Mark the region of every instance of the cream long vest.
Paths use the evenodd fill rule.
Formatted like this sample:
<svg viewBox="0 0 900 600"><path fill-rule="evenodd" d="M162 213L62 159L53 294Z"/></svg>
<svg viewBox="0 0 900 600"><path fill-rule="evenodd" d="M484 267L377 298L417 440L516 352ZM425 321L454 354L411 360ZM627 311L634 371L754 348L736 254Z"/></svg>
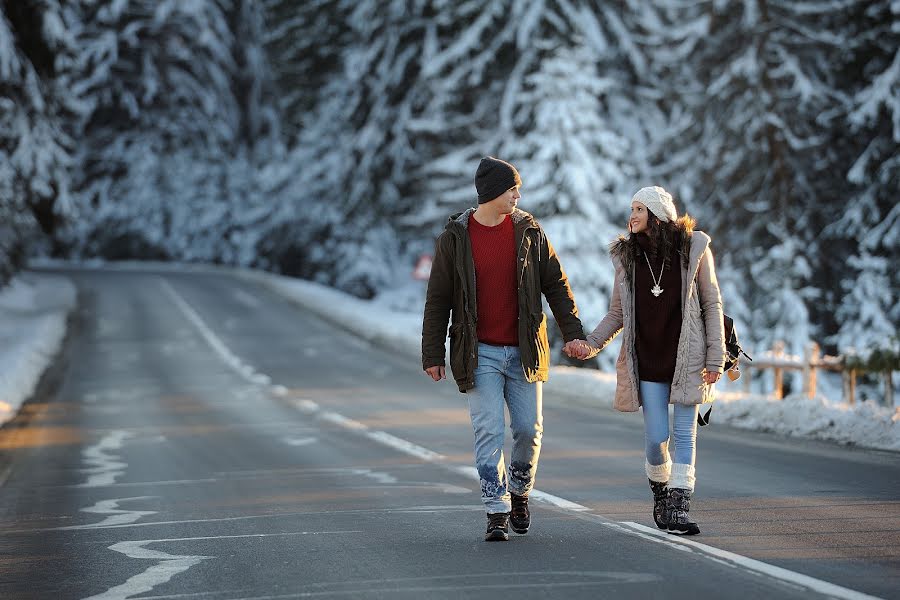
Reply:
<svg viewBox="0 0 900 600"><path fill-rule="evenodd" d="M703 381L704 371L723 372L725 355L722 303L710 246L710 237L701 231L694 231L691 238L688 264L686 268L680 259L682 282L682 326L678 344L674 377L671 385L670 402L690 405L712 402L714 398L714 388ZM635 330L635 312L633 286L635 265L632 257L628 256L628 243L623 236L612 244L610 254L615 270L614 287L608 313L587 339L594 355L608 345L619 333L623 331L622 347L616 363L617 383L614 405L617 410L625 412L636 412L640 406L638 367L634 348Z"/></svg>

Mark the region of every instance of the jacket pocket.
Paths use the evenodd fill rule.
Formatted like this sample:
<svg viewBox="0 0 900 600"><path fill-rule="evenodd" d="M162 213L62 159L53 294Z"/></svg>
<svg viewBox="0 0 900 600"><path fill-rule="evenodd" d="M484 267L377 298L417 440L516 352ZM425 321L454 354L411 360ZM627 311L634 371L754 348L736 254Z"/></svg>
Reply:
<svg viewBox="0 0 900 600"><path fill-rule="evenodd" d="M547 316L542 312L540 313L531 313L533 343L535 351L535 368L540 372L549 372L549 344L547 332Z"/></svg>
<svg viewBox="0 0 900 600"><path fill-rule="evenodd" d="M470 336L467 335L467 327L465 323L455 323L450 325L449 331L450 345L450 365L454 378L458 381L463 380L468 378L468 373L469 357L472 352Z"/></svg>

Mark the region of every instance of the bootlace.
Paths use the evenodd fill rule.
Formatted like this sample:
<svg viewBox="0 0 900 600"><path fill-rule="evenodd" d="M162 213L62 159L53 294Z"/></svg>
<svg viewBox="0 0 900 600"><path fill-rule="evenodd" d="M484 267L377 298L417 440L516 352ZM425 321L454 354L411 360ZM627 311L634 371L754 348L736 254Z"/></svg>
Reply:
<svg viewBox="0 0 900 600"><path fill-rule="evenodd" d="M516 518L525 518L528 513L528 500L527 496L518 496L512 495L512 516Z"/></svg>
<svg viewBox="0 0 900 600"><path fill-rule="evenodd" d="M489 515L488 523L491 529L498 528L503 528L507 526L508 520L509 515L505 513L495 513Z"/></svg>

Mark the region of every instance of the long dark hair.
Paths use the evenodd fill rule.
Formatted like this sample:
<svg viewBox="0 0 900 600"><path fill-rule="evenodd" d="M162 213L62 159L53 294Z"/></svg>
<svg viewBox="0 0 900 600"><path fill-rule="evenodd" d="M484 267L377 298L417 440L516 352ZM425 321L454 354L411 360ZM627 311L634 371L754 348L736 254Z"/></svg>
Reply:
<svg viewBox="0 0 900 600"><path fill-rule="evenodd" d="M689 259L689 249L690 241L696 222L694 218L686 213L675 221L664 222L647 210L648 222L646 233L650 241L650 255L654 260L661 254L664 258L664 268L671 268L672 256L681 255L682 266L686 267ZM630 237L635 256L639 258L641 250L633 233Z"/></svg>

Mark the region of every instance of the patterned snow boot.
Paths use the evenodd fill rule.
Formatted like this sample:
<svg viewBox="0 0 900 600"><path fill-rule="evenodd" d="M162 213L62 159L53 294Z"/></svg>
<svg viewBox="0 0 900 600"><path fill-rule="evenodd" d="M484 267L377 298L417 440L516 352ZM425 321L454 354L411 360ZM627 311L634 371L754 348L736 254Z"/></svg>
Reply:
<svg viewBox="0 0 900 600"><path fill-rule="evenodd" d="M681 488L669 488L668 492L666 516L668 533L680 535L695 535L701 533L698 525L689 519L690 502L693 491Z"/></svg>
<svg viewBox="0 0 900 600"><path fill-rule="evenodd" d="M667 482L657 482L652 480L648 480L652 491L654 500L653 513L653 518L656 524L659 529L667 529L667 522L666 518L667 508L667 499L668 493Z"/></svg>

